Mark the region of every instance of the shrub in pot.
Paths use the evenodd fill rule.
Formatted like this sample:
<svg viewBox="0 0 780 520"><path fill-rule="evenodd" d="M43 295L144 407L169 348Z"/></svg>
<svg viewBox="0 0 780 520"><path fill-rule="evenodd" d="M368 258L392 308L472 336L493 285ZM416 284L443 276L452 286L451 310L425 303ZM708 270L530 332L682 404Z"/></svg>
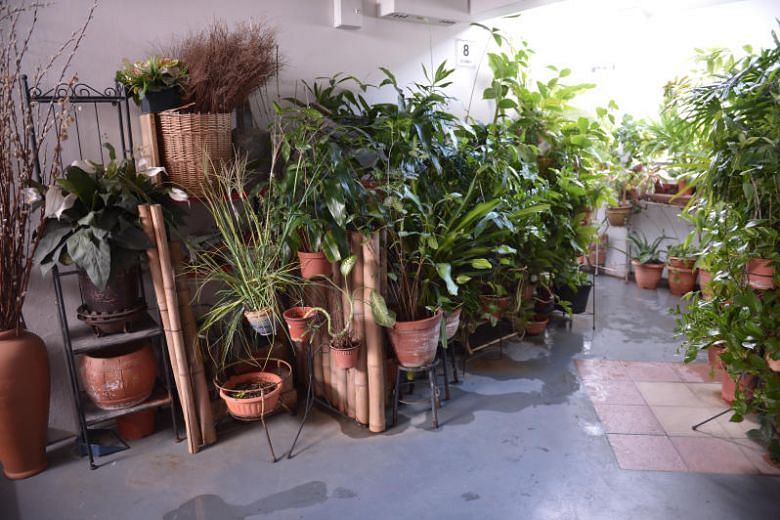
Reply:
<svg viewBox="0 0 780 520"><path fill-rule="evenodd" d="M656 289L660 282L663 269L665 265L661 259L661 254L659 248L662 241L668 237L663 236L657 237L653 242L649 242L643 234L632 233L628 235L629 242L633 245L632 254L632 264L634 268L635 279L638 287L649 289Z"/></svg>
<svg viewBox="0 0 780 520"><path fill-rule="evenodd" d="M147 113L161 112L181 105L181 92L188 79L187 66L176 59L156 56L151 56L145 60L133 63L126 61L121 69L117 71L115 78L117 82L123 85L127 94L132 97L135 103L141 106L142 112Z"/></svg>
<svg viewBox="0 0 780 520"><path fill-rule="evenodd" d="M132 161L124 160L118 161L113 147L105 144L111 161L106 165L83 161L76 162L67 168L64 176L45 190L45 225L35 258L45 275L56 263L72 264L78 267L81 292L85 305L79 309L79 317L91 325L100 333L113 333L127 329L144 314L145 304L140 299L138 269L140 256L150 245L140 225L137 206L142 203L162 204L167 223L176 224L181 211L170 200L171 191L153 183L150 178L161 173L161 168L137 169Z"/></svg>
<svg viewBox="0 0 780 520"><path fill-rule="evenodd" d="M556 303L556 308L563 310L568 310L573 314L580 314L586 311L588 302L592 288L592 284L585 273L577 270L570 273L566 276L559 277L556 287L554 291L558 299L558 303Z"/></svg>

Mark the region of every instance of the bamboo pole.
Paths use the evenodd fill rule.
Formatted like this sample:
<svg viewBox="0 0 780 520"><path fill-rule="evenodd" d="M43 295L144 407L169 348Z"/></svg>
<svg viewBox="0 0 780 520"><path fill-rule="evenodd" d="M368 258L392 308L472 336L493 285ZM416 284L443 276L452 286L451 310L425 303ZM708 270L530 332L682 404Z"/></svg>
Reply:
<svg viewBox="0 0 780 520"><path fill-rule="evenodd" d="M323 345L322 354L322 384L323 396L326 401L332 403L332 381L331 383L332 373L330 350L329 345ZM325 287L321 303L322 308L326 309L332 316L332 314L329 308L331 288ZM325 333L326 341L329 341L329 337Z"/></svg>
<svg viewBox="0 0 780 520"><path fill-rule="evenodd" d="M384 372L385 360L381 327L375 321L371 312L364 312L369 400L369 429L373 432L383 432L386 428L385 405L385 377ZM368 241L364 242L363 247L364 277L364 300L369 301L371 290L377 290L381 288L379 276L380 270L380 253L379 233L374 231Z"/></svg>
<svg viewBox="0 0 780 520"><path fill-rule="evenodd" d="M335 397L333 406L342 412L347 412L348 408L346 371L340 369L332 365L334 378L333 383L334 387ZM333 294L333 317L338 320L338 324L339 328L343 327L344 321L344 310L342 294L334 289ZM344 286L339 264L335 263L333 272L334 282L341 287Z"/></svg>
<svg viewBox="0 0 780 520"><path fill-rule="evenodd" d="M181 352L177 349L175 329L171 321L171 314L165 287L165 278L160 248L157 247L157 236L152 207L148 205L139 205L139 214L144 231L154 247L147 250L151 274L167 345L171 364L184 418L188 442L188 449L190 453L196 453L200 444L200 432L197 428L197 417L191 397L191 388L188 371L186 369L186 361L181 359Z"/></svg>
<svg viewBox="0 0 780 520"><path fill-rule="evenodd" d="M350 418L355 418L355 378L354 369L347 370L341 370L346 381L345 398L346 396L346 413ZM350 314L350 295L342 292L342 302L343 320L345 324L353 317ZM344 288L353 289L350 275L349 279L345 278L342 280Z"/></svg>
<svg viewBox="0 0 780 520"><path fill-rule="evenodd" d="M212 414L210 397L204 368L200 342L198 336L198 329L194 314L191 306L192 296L188 283L184 277L185 257L182 242L172 242L170 250L175 273L178 278L176 285L179 311L185 344L188 349L190 370L203 444L208 445L215 443L217 439L215 426Z"/></svg>
<svg viewBox="0 0 780 520"><path fill-rule="evenodd" d="M333 321L333 326L334 330L340 330L343 326L343 316L341 306L341 297L339 291L332 287L328 293L328 310ZM341 396L339 392L338 384L340 377L339 371L341 372L335 364L331 362L330 371L330 389L331 393L329 401L334 408L340 409ZM340 286L340 267L338 262L332 264L332 280L336 285Z"/></svg>
<svg viewBox="0 0 780 520"><path fill-rule="evenodd" d="M358 423L367 425L369 421L369 401L367 377L367 362L365 338L364 279L364 264L362 246L362 237L360 233L355 232L350 234L351 251L357 258L352 274L352 281L351 285L354 301L353 334L355 339L361 344L358 364L354 372L355 418Z"/></svg>

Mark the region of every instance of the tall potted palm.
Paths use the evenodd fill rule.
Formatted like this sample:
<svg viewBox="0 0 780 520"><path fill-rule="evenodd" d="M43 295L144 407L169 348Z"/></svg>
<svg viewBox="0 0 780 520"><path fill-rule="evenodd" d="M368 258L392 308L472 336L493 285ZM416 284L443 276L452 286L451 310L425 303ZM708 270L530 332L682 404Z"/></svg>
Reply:
<svg viewBox="0 0 780 520"><path fill-rule="evenodd" d="M47 467L45 447L48 422L50 380L47 350L41 338L28 330L23 314L35 251L41 239L44 207L39 194L32 186L48 184L60 174L61 147L71 114L69 102L69 89L65 89L60 110L39 110L24 99L27 82L21 67L28 62L24 58L34 31L40 4L20 5L6 3L0 4L0 124L0 135L0 389L0 457L5 475L13 480L36 475ZM59 52L31 80L31 86L38 87L42 77L65 77L64 68L77 49L92 14L91 9L85 23L64 44ZM31 131L40 138L39 146L49 139L49 147L39 147L53 152L51 156L39 158L38 150L30 140Z"/></svg>

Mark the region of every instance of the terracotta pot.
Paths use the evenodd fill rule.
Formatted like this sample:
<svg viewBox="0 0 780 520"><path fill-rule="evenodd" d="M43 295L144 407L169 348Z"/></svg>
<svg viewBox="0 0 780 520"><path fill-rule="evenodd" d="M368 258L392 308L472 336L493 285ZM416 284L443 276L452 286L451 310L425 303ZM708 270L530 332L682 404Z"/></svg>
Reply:
<svg viewBox="0 0 780 520"><path fill-rule="evenodd" d="M713 371L716 371L724 369L722 363L720 359L720 355L725 351L725 347L719 346L711 346L707 349L708 363Z"/></svg>
<svg viewBox="0 0 780 520"><path fill-rule="evenodd" d="M347 370L357 367L360 356L360 345L359 343L348 349L338 349L331 347L330 352L330 356L331 362L335 364L339 369Z"/></svg>
<svg viewBox="0 0 780 520"><path fill-rule="evenodd" d="M619 207L613 207L607 208L607 219L610 225L617 227L621 227L625 226L626 222L631 214L632 208L631 206L623 206Z"/></svg>
<svg viewBox="0 0 780 520"><path fill-rule="evenodd" d="M581 223L583 225L587 225L590 223L592 215L592 208L588 207L581 210L581 213L583 213L583 217Z"/></svg>
<svg viewBox="0 0 780 520"><path fill-rule="evenodd" d="M636 260L632 260L632 264L634 268L634 272L637 286L641 288L650 289L656 289L660 282L662 273L665 266L663 263L641 263Z"/></svg>
<svg viewBox="0 0 780 520"><path fill-rule="evenodd" d="M529 336L534 336L542 334L544 332L549 321L549 318L538 319L540 318L535 317L527 323L525 327L525 334Z"/></svg>
<svg viewBox="0 0 780 520"><path fill-rule="evenodd" d="M0 459L6 477L13 480L27 478L44 470L47 466L46 449L49 408L50 380L48 356L44 342L37 335L25 330L18 334L13 330L0 331Z"/></svg>
<svg viewBox="0 0 780 520"><path fill-rule="evenodd" d="M405 367L415 368L431 364L435 360L440 334L440 326L443 312L439 310L431 317L425 319L413 321L397 321L389 331L390 340L399 363Z"/></svg>
<svg viewBox="0 0 780 520"><path fill-rule="evenodd" d="M138 440L148 436L154 433L155 429L156 409L149 409L118 417L117 420L117 429L121 438L127 441L134 440Z"/></svg>
<svg viewBox="0 0 780 520"><path fill-rule="evenodd" d="M771 358L769 354L765 354L765 359L770 369L771 370L775 372L780 372L780 360L776 360Z"/></svg>
<svg viewBox="0 0 780 520"><path fill-rule="evenodd" d="M695 263L695 259L680 257L671 256L668 258L668 262L671 267L687 269L693 269Z"/></svg>
<svg viewBox="0 0 780 520"><path fill-rule="evenodd" d="M555 307L554 300L552 296L545 296L543 297L536 298L534 305L534 310L537 314L542 315L549 315L554 311Z"/></svg>
<svg viewBox="0 0 780 520"><path fill-rule="evenodd" d="M317 277L330 277L332 273L332 267L330 263L323 252L316 252L312 253L308 252L298 251L298 255L300 263L301 274L304 279L311 279Z"/></svg>
<svg viewBox="0 0 780 520"><path fill-rule="evenodd" d="M245 317L254 331L258 334L264 336L269 336L275 334L275 323L272 310L269 308L244 312Z"/></svg>
<svg viewBox="0 0 780 520"><path fill-rule="evenodd" d="M771 260L757 258L753 258L749 262L747 267L748 283L752 288L760 290L770 290L775 288L774 278L775 272L774 266Z"/></svg>
<svg viewBox="0 0 780 520"><path fill-rule="evenodd" d="M304 342L310 339L319 314L310 307L294 307L287 310L282 314L287 324L291 339L295 342Z"/></svg>
<svg viewBox="0 0 780 520"><path fill-rule="evenodd" d="M145 305L140 295L139 288L139 265L136 263L121 271L112 270L105 289L101 290L94 285L85 271L78 269L78 276L80 292L85 305L78 310L78 317L92 327L96 334L114 334L128 331L145 316Z"/></svg>
<svg viewBox="0 0 780 520"><path fill-rule="evenodd" d="M481 309L483 313L491 316L499 320L506 312L510 310L512 306L512 302L509 296L480 295Z"/></svg>
<svg viewBox="0 0 780 520"><path fill-rule="evenodd" d="M256 419L273 412L276 408L279 400L282 384L282 377L276 373L266 372L252 372L230 377L220 388L220 396L225 402L229 412L232 416L242 419ZM237 386L247 383L265 383L274 384L273 388L264 392L260 396L248 398L238 398L234 390Z"/></svg>
<svg viewBox="0 0 780 520"><path fill-rule="evenodd" d="M693 290L695 286L695 278L694 271L691 269L670 266L668 267L669 275L668 279L670 292L675 295L683 295Z"/></svg>
<svg viewBox="0 0 780 520"><path fill-rule="evenodd" d="M608 234L601 234L599 238L598 244L594 243L589 246L589 253L588 258L591 265L599 266L603 266L606 264L606 260L608 244Z"/></svg>
<svg viewBox="0 0 780 520"><path fill-rule="evenodd" d="M724 370L722 376L722 388L721 395L724 401L730 404L733 403L736 397L736 393L737 383L728 372ZM752 391L755 387L757 383L756 377L751 375L744 375L740 377L739 385L741 391L749 400L752 395Z"/></svg>
<svg viewBox="0 0 780 520"><path fill-rule="evenodd" d="M153 392L157 371L157 362L150 342L114 349L108 349L80 357L81 372L84 389L94 403L100 408L108 410L131 407L145 401Z"/></svg>
<svg viewBox="0 0 780 520"><path fill-rule="evenodd" d="M531 283L527 283L523 288L521 296L524 303L525 302L530 301L533 297L536 291L536 284Z"/></svg>
<svg viewBox="0 0 780 520"><path fill-rule="evenodd" d="M462 309L463 308L459 307L454 310L446 314L446 319L445 330L447 339L448 341L455 337L459 328L460 324L460 318Z"/></svg>
<svg viewBox="0 0 780 520"><path fill-rule="evenodd" d="M714 295L711 288L712 276L710 272L705 270L699 269L698 272L698 283L703 297L708 300L713 298Z"/></svg>

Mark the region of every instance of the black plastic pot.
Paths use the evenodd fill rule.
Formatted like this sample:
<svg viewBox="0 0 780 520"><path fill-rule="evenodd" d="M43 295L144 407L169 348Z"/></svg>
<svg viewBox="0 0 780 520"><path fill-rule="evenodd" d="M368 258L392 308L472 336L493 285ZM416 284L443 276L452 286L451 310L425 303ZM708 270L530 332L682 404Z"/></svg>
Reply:
<svg viewBox="0 0 780 520"><path fill-rule="evenodd" d="M571 302L572 314L580 314L585 312L590 294L592 283L588 281L587 283L577 287L577 291L574 291L567 285L556 288L556 293L560 300ZM560 305L556 304L556 309L563 310Z"/></svg>
<svg viewBox="0 0 780 520"><path fill-rule="evenodd" d="M175 108L181 105L181 99L177 88L170 88L169 89L152 92L147 92L145 96L141 101L141 109L143 113L156 113Z"/></svg>

